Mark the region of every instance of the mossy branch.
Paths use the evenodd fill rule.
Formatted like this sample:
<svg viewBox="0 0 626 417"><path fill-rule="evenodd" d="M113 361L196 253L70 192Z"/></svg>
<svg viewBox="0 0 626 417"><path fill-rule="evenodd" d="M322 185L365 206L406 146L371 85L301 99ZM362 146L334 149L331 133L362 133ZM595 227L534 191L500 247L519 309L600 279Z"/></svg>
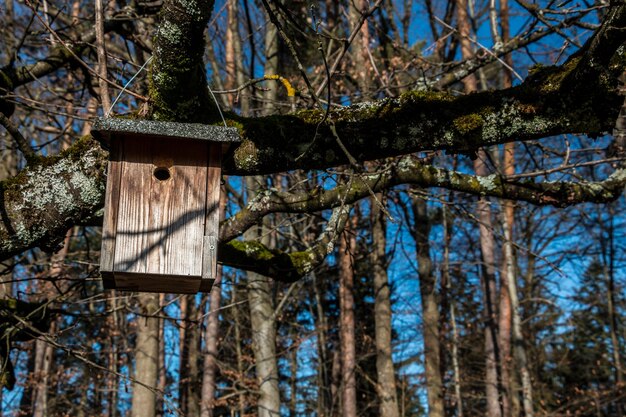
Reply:
<svg viewBox="0 0 626 417"><path fill-rule="evenodd" d="M36 164L32 164L11 179L0 182L0 259L5 259L34 247L40 247L47 251L54 251L62 241L68 229L86 218L91 217L102 207L104 202L106 154L90 136L86 136L66 151L54 157L40 158Z"/></svg>
<svg viewBox="0 0 626 417"><path fill-rule="evenodd" d="M232 240L227 243L222 243L219 248L220 262L225 265L237 268L256 272L282 282L293 282L301 278L323 262L326 257L334 250L335 244L339 236L344 229L351 207L350 205L342 205L334 209L330 219L324 231L317 239L314 245L304 251L286 252L268 248L258 241L246 241Z"/></svg>
<svg viewBox="0 0 626 417"><path fill-rule="evenodd" d="M626 184L626 170L618 170L605 180L596 182L570 182L566 181L550 182L517 181L495 174L485 177L480 177L440 168L425 164L414 156L404 156L387 165L383 171L366 174L356 174L349 184L341 185L329 190L316 189L307 192L291 193L268 190L259 193L248 205L233 216L223 221L220 227L220 239L225 242L235 238L269 214L278 212L289 213L311 213L336 207L345 203L350 204L367 197L373 192L377 193L402 184L413 184L424 188L437 187L479 196L487 196L527 202L537 205L551 205L557 207L563 207L584 202L605 203L617 199L621 194Z"/></svg>

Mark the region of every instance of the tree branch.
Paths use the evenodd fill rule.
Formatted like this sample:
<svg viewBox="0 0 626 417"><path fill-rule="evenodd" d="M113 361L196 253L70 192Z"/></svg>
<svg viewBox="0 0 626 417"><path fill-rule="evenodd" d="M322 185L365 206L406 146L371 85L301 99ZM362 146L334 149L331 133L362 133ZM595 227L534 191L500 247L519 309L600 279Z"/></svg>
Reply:
<svg viewBox="0 0 626 417"><path fill-rule="evenodd" d="M257 241L244 241L232 240L227 243L221 243L219 248L220 262L225 265L237 268L256 272L282 282L293 282L301 278L323 262L327 255L333 251L336 242L345 226L351 206L347 205L342 205L334 209L330 219L324 231L318 238L313 246L303 251L289 253L267 248L261 243Z"/></svg>
<svg viewBox="0 0 626 417"><path fill-rule="evenodd" d="M333 208L345 203L351 204L374 193L380 192L402 184L410 184L422 187L438 187L479 196L487 196L527 202L537 205L551 205L557 207L564 207L583 202L606 203L618 198L626 185L626 170L618 170L605 180L597 182L569 182L565 181L537 183L531 180L521 181L513 181L497 174L481 177L444 169L425 164L414 156L404 156L392 163L383 171L375 173L356 175L348 185L341 185L329 190L316 189L308 192L290 193L267 190L260 193L248 205L233 216L223 221L220 227L220 239L225 242L235 238L269 214L278 212L289 213L311 213Z"/></svg>
<svg viewBox="0 0 626 417"><path fill-rule="evenodd" d="M0 123L7 131L13 138L16 143L18 148L21 152L28 163L33 163L36 159L37 155L24 137L19 130L4 113L0 111Z"/></svg>

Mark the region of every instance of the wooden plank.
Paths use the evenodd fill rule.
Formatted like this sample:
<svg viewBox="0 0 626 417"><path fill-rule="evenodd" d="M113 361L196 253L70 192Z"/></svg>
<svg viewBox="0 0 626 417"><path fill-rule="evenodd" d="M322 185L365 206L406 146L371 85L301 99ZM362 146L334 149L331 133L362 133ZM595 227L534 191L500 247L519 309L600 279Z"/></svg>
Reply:
<svg viewBox="0 0 626 417"><path fill-rule="evenodd" d="M113 271L114 267L114 262L115 244L117 225L119 202L121 175L123 153L118 138L114 137L112 139L110 154L107 171L107 179L105 197L105 207L103 223L100 262L100 270L103 272ZM103 280L105 278L103 273Z"/></svg>
<svg viewBox="0 0 626 417"><path fill-rule="evenodd" d="M120 192L114 268L116 272L147 273L147 252L154 249L148 247L147 235L150 231L151 227L149 218L150 184L152 173L150 142L149 138L138 138L128 139L123 140L124 159L122 166Z"/></svg>
<svg viewBox="0 0 626 417"><path fill-rule="evenodd" d="M217 246L219 234L220 206L221 178L221 168L222 148L221 144L215 143L209 145L209 158L207 166L206 199L206 209L204 231L202 266L202 280L215 280L217 273ZM201 284L202 288L210 287L210 284Z"/></svg>
<svg viewBox="0 0 626 417"><path fill-rule="evenodd" d="M150 292L188 294L194 294L198 292L200 277L163 275L159 274L133 273L115 272L116 289L123 291Z"/></svg>
<svg viewBox="0 0 626 417"><path fill-rule="evenodd" d="M210 293L212 289L213 285L215 281L214 279L204 278L203 277L200 281L200 285L199 292L206 293Z"/></svg>
<svg viewBox="0 0 626 417"><path fill-rule="evenodd" d="M207 149L207 143L199 141L175 139L158 140L153 145L153 167L169 168L171 177L162 181L152 176L150 208L151 225L162 232L149 234L149 245L160 249L148 252L148 273L156 273L181 276L201 276L202 244L204 225Z"/></svg>

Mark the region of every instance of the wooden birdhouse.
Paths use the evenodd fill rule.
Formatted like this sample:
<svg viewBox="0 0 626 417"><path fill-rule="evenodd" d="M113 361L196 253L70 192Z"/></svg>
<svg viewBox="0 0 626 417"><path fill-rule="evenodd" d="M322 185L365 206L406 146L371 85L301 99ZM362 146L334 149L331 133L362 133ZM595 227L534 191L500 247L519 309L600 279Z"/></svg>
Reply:
<svg viewBox="0 0 626 417"><path fill-rule="evenodd" d="M217 269L217 244L219 233L219 211L222 145L240 141L237 129L217 126L109 118L100 118L93 124L92 135L110 145L110 160L108 166L100 268L105 288L133 291L183 293L209 292L215 278Z"/></svg>

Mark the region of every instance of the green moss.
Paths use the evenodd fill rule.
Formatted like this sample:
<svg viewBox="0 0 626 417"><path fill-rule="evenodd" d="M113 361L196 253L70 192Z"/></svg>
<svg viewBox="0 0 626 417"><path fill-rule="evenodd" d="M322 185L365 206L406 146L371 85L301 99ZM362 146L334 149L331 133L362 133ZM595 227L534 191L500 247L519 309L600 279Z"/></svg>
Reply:
<svg viewBox="0 0 626 417"><path fill-rule="evenodd" d="M456 130L461 134L466 134L478 129L479 129L483 126L484 122L483 118L480 115L473 113L461 116L453 120L453 124Z"/></svg>
<svg viewBox="0 0 626 417"><path fill-rule="evenodd" d="M323 120L324 113L318 110L301 110L297 112L296 111L295 116L307 124L316 124Z"/></svg>
<svg viewBox="0 0 626 417"><path fill-rule="evenodd" d="M301 251L299 252L295 252L288 254L291 261L298 274L303 275L309 272L313 269L315 258L313 254L306 251Z"/></svg>
<svg viewBox="0 0 626 417"><path fill-rule="evenodd" d="M575 57L559 67L553 66L543 68L534 74L539 78L541 83L538 90L543 94L547 94L559 91L561 88L563 83L572 73L577 67L580 61L581 57Z"/></svg>
<svg viewBox="0 0 626 417"><path fill-rule="evenodd" d="M427 91L410 91L402 94L397 100L402 104L406 102L418 102L431 103L435 102L439 103L444 102L451 102L455 100L454 96L450 94L445 92Z"/></svg>
<svg viewBox="0 0 626 417"><path fill-rule="evenodd" d="M226 119L226 124L228 127L232 127L236 128L241 136L243 137L245 132L244 127L244 126L241 122L234 120L230 119ZM215 123L218 124L220 123Z"/></svg>
<svg viewBox="0 0 626 417"><path fill-rule="evenodd" d="M264 246L263 244L257 241L249 241L233 240L226 244L238 252L242 252L246 254L246 256L256 260L266 261L271 260L275 257L275 254Z"/></svg>
<svg viewBox="0 0 626 417"><path fill-rule="evenodd" d="M536 63L536 64L529 68L529 75L537 74L538 73L547 67L545 65L540 63Z"/></svg>
<svg viewBox="0 0 626 417"><path fill-rule="evenodd" d="M250 170L254 168L258 163L258 150L255 144L251 141L245 138L242 143L238 146L234 153L234 160L238 168L246 170Z"/></svg>

